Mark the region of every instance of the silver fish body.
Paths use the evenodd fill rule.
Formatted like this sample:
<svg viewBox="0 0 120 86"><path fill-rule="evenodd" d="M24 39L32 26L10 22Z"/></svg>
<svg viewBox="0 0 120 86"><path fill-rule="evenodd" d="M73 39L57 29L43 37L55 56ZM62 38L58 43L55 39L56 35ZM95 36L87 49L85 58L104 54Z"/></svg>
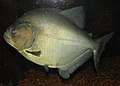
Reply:
<svg viewBox="0 0 120 86"><path fill-rule="evenodd" d="M47 8L45 8L33 10L24 14L15 24L9 27L9 30L6 31L4 35L5 40L26 58L31 61L39 65L45 66L46 71L47 67L54 68L58 68L59 72L59 73L62 77L66 79L70 77L70 73L71 74L79 67L84 63L93 55L94 59L95 66L96 70L99 62L99 58L104 48L104 46L108 41L111 37L113 33L111 33L97 40L94 40L83 30L80 28L84 28L84 15L83 8L82 6L71 9L63 11L55 9ZM12 35L8 35L8 33L11 34L16 33L13 39ZM13 28L13 27L17 28L15 32ZM76 13L79 12L79 14Z"/></svg>

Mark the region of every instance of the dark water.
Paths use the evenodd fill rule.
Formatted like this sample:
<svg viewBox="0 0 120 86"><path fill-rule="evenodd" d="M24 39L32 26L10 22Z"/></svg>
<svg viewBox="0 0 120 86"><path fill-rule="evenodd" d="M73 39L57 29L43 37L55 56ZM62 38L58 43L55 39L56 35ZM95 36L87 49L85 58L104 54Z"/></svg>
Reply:
<svg viewBox="0 0 120 86"><path fill-rule="evenodd" d="M119 53L120 45L120 37L119 22L120 22L118 18L119 18L119 7L120 5L119 0L78 0L16 0L8 0L10 1L1 0L0 3L1 4L0 11L1 11L0 14L0 82L4 83L8 83L10 79L12 79L15 85L17 81L24 78L24 76L23 71L24 71L29 67L30 67L32 63L28 61L22 56L14 49L5 42L2 36L7 27L14 22L25 12L29 10L44 7L49 7L61 9L63 10L64 9L72 8L77 6L84 5L86 14L86 26L85 31L93 33L93 38L98 38L112 31L116 31L114 36L112 38L109 43L106 47L106 50L104 54L107 56L111 56L116 57L114 56L120 55Z"/></svg>

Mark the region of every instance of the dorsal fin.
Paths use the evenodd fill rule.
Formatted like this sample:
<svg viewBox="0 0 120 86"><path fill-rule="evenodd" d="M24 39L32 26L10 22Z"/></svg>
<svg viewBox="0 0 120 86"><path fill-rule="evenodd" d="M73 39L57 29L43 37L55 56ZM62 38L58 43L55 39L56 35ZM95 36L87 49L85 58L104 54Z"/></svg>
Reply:
<svg viewBox="0 0 120 86"><path fill-rule="evenodd" d="M85 18L84 7L82 6L78 6L80 7L77 7L65 10L60 13L64 15L76 23L77 26L82 29L85 27Z"/></svg>

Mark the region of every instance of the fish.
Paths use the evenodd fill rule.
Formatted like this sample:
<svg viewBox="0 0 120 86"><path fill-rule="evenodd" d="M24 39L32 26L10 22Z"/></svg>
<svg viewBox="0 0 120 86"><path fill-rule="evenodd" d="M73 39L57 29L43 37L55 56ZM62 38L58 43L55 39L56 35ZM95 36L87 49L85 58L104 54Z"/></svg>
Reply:
<svg viewBox="0 0 120 86"><path fill-rule="evenodd" d="M28 11L22 16L14 23L8 27L6 31L4 32L3 36L6 42L14 48L27 59L35 63L44 67L46 71L49 71L49 68L57 68L61 77L65 79L69 79L71 74L88 60L93 57L94 65L95 65L95 69L98 70L98 66L100 58L101 55L104 50L105 46L112 36L114 32L109 33L106 35L102 37L97 39L93 39L91 35L84 30L85 26L85 15L84 6L80 6L69 9L63 10L61 10L53 8L40 8Z"/></svg>

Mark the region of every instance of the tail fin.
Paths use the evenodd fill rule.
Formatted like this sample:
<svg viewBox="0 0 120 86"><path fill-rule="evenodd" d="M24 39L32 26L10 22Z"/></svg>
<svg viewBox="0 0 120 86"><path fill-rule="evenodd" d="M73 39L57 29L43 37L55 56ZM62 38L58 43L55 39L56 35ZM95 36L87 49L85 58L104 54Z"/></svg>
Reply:
<svg viewBox="0 0 120 86"><path fill-rule="evenodd" d="M101 43L105 46L108 41L110 40L114 33L115 32L112 32L96 40L100 45Z"/></svg>
<svg viewBox="0 0 120 86"><path fill-rule="evenodd" d="M96 70L98 70L98 66L100 57L102 53L104 50L105 46L111 38L114 33L115 32L112 32L96 40L99 44L99 46L98 50L94 52L94 63Z"/></svg>

